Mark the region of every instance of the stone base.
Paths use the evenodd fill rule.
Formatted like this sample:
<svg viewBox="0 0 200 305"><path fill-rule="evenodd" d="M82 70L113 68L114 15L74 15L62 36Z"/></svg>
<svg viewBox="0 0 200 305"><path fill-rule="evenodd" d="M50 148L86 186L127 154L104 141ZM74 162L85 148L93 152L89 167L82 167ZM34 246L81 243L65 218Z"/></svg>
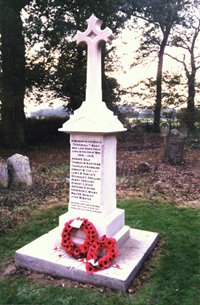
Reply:
<svg viewBox="0 0 200 305"><path fill-rule="evenodd" d="M125 214L124 210L120 209L116 209L110 213L106 216L100 214L94 215L87 212L84 215L84 211L81 212L81 216L88 219L92 222L96 229L99 237L105 235L109 237L113 237L124 227L125 219ZM61 230L61 233L65 223L71 219L78 217L78 214L71 212L73 211L69 211L59 217L59 226ZM82 236L82 231L79 230L77 233L81 236ZM83 239L85 239L85 236L83 236Z"/></svg>
<svg viewBox="0 0 200 305"><path fill-rule="evenodd" d="M134 229L130 229L130 237L119 249L119 254L117 260L109 268L90 275L87 274L85 268L85 264L69 256L61 249L58 250L54 248L59 245L59 227L40 237L17 251L16 252L16 265L22 267L54 276L62 277L83 282L104 286L123 291L127 290L131 282L137 274L143 263L154 248L159 238L159 234L157 233ZM120 268L117 268L117 263Z"/></svg>
<svg viewBox="0 0 200 305"><path fill-rule="evenodd" d="M116 115L114 115L112 111L107 108L105 102L101 101L94 103L89 103L86 101L84 101L81 106L81 107L74 111L74 114L70 115L70 119L63 124L62 128L59 128L59 131L67 133L88 133L86 134L97 133L104 134L121 132L126 130L118 119ZM102 122L102 118L104 118L103 125Z"/></svg>

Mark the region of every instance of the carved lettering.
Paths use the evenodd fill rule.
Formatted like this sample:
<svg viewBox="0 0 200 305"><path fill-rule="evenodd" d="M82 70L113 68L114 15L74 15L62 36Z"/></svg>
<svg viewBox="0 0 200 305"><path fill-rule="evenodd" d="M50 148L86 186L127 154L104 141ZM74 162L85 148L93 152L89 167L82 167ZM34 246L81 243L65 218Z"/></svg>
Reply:
<svg viewBox="0 0 200 305"><path fill-rule="evenodd" d="M100 200L101 188L101 166L102 144L102 140L95 140L71 139L71 162L70 175L71 179L70 186L70 209L98 212L97 213L101 212L101 204Z"/></svg>

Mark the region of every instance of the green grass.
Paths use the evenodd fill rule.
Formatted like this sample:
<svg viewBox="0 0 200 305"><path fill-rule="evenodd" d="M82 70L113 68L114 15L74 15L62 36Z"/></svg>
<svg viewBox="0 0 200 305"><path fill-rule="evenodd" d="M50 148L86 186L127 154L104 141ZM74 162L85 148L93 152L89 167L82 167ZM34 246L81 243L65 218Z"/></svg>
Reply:
<svg viewBox="0 0 200 305"><path fill-rule="evenodd" d="M140 229L155 231L160 233L162 241L160 252L154 263L152 261L148 272L150 273L143 285L138 288L135 294L122 294L116 291L108 293L103 293L98 289L55 287L51 284L42 286L32 282L19 272L4 279L0 283L0 304L5 305L12 305L16 304L49 305L80 305L84 304L89 305L151 305L196 305L200 304L200 216L200 210L196 209L184 209L169 205L156 205L131 201L121 201L118 206L126 210L126 223L132 227ZM0 264L14 254L17 249L26 244L47 231L57 226L58 216L64 212L66 208L62 206L41 211L33 215L24 225L12 230L5 236L1 237L0 244Z"/></svg>

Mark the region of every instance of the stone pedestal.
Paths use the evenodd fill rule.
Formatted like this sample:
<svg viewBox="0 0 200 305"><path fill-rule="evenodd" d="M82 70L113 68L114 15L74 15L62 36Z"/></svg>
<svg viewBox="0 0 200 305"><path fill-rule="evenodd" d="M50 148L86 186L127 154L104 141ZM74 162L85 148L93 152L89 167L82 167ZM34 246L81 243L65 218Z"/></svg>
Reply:
<svg viewBox="0 0 200 305"><path fill-rule="evenodd" d="M125 224L125 219L124 211L116 208L116 136L112 134L92 134L74 133L70 135L71 150L70 169L70 191L68 212L61 216L60 215L59 224L62 229L66 221L79 217L86 218L92 222L96 227L99 236L106 235L112 237L118 233L119 240L117 240L119 244L123 243L129 236L129 227L124 228ZM81 238L83 233L81 231L78 236ZM83 240L85 237L83 234Z"/></svg>

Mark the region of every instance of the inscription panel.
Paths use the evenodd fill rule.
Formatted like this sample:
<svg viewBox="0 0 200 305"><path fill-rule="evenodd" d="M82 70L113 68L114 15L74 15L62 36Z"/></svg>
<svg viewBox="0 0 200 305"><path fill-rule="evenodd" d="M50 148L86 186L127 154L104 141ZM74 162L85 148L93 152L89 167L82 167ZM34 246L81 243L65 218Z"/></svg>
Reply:
<svg viewBox="0 0 200 305"><path fill-rule="evenodd" d="M100 213L101 211L101 167L102 145L103 141L102 138L97 138L93 137L89 138L80 138L72 137L71 142L71 151L70 174L70 208L73 210L79 210Z"/></svg>

